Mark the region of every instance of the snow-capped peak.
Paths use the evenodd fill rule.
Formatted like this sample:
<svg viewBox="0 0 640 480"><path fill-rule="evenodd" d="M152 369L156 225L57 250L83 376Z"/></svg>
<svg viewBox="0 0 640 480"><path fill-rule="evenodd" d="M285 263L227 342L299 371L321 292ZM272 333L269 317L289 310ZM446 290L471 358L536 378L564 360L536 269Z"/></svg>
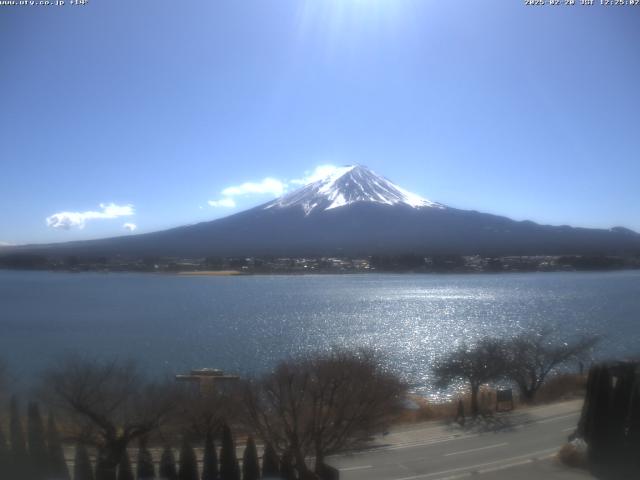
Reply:
<svg viewBox="0 0 640 480"><path fill-rule="evenodd" d="M321 211L333 209L360 202L365 202L389 205L404 205L414 208L445 208L444 206L426 199L407 191L378 175L366 167L357 165L338 168L326 177L283 196L266 205L264 209L300 206L307 216L315 210Z"/></svg>

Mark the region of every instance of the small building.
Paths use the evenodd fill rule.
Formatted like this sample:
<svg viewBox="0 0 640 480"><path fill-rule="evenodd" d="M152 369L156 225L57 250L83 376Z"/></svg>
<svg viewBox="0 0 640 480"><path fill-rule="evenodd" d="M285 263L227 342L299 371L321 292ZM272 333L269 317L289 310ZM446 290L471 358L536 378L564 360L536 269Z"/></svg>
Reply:
<svg viewBox="0 0 640 480"><path fill-rule="evenodd" d="M219 390L225 390L229 385L238 381L240 377L236 375L231 375L225 374L222 370L210 368L192 369L189 374L179 374L175 376L176 381L191 383L199 392Z"/></svg>

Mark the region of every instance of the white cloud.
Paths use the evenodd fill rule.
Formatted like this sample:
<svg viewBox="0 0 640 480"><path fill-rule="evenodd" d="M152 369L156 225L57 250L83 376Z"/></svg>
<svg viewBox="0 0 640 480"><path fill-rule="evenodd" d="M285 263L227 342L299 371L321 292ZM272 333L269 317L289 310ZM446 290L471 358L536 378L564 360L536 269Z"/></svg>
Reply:
<svg viewBox="0 0 640 480"><path fill-rule="evenodd" d="M245 182L240 185L227 187L221 192L222 198L215 200L209 200L208 203L211 207L219 207L232 208L236 207L235 197L257 194L270 194L277 197L283 195L287 191L289 187L309 184L324 178L333 173L339 167L329 164L318 165L313 171L306 171L304 177L287 181L282 181L272 177L265 178L259 182Z"/></svg>
<svg viewBox="0 0 640 480"><path fill-rule="evenodd" d="M236 202L231 198L223 198L219 200L210 200L209 199L208 204L213 207L219 207L232 208L236 206Z"/></svg>
<svg viewBox="0 0 640 480"><path fill-rule="evenodd" d="M209 200L208 204L213 207L235 208L236 204L234 197L258 194L270 194L276 196L282 195L286 189L286 184L279 180L268 176L259 182L245 182L240 185L227 187L221 193L223 197L217 200Z"/></svg>
<svg viewBox="0 0 640 480"><path fill-rule="evenodd" d="M12 243L0 241L0 247L5 247L14 245Z"/></svg>
<svg viewBox="0 0 640 480"><path fill-rule="evenodd" d="M304 177L297 179L290 180L288 183L295 185L306 185L315 182L324 178L332 174L338 167L330 164L325 164L317 166L313 171L306 171Z"/></svg>
<svg viewBox="0 0 640 480"><path fill-rule="evenodd" d="M112 203L99 205L101 211L69 212L58 212L46 218L47 226L54 228L67 230L76 227L82 230L85 226L86 221L97 219L113 219L124 216L131 216L135 214L134 208L132 204L123 205L119 205Z"/></svg>
<svg viewBox="0 0 640 480"><path fill-rule="evenodd" d="M223 196L227 197L248 195L251 194L271 194L277 196L281 195L284 191L286 187L284 183L277 179L268 177L259 182L246 182L238 186L233 186L226 188L221 192Z"/></svg>
<svg viewBox="0 0 640 480"><path fill-rule="evenodd" d="M124 223L122 227L130 232L136 231L135 230L137 229L137 225L133 223Z"/></svg>

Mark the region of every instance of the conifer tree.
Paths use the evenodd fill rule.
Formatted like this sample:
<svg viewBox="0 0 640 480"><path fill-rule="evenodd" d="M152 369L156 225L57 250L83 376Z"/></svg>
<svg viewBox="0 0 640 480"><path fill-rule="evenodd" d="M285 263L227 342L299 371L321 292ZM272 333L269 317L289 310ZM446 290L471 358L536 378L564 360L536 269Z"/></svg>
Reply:
<svg viewBox="0 0 640 480"><path fill-rule="evenodd" d="M38 405L32 402L28 406L27 431L29 454L29 462L31 466L31 471L34 479L42 479L46 477L48 464L48 455L43 422Z"/></svg>
<svg viewBox="0 0 640 480"><path fill-rule="evenodd" d="M10 465L9 464L10 457L9 448L7 444L5 435L1 424L0 426L0 478L10 478L10 474L9 469Z"/></svg>
<svg viewBox="0 0 640 480"><path fill-rule="evenodd" d="M126 449L118 466L117 480L135 480L133 471L129 455Z"/></svg>
<svg viewBox="0 0 640 480"><path fill-rule="evenodd" d="M249 436L248 438L243 457L243 477L242 475L243 480L258 480L260 477L259 465L257 451L253 437Z"/></svg>
<svg viewBox="0 0 640 480"><path fill-rule="evenodd" d="M270 443L267 443L263 454L262 465L262 473L263 477L270 477L268 476L278 477L280 474L280 469L279 467L280 461L274 449Z"/></svg>
<svg viewBox="0 0 640 480"><path fill-rule="evenodd" d="M175 462L175 458L172 449L168 447L166 447L163 452L161 458L159 470L159 476L161 480L178 480L178 476Z"/></svg>
<svg viewBox="0 0 640 480"><path fill-rule="evenodd" d="M637 454L640 450L640 377L637 377L635 387L631 397L628 430L628 436L629 446L628 453L630 462L635 463L636 470L640 473L640 458Z"/></svg>
<svg viewBox="0 0 640 480"><path fill-rule="evenodd" d="M240 480L240 470L238 464L234 443L230 428L225 424L223 428L222 444L220 456L220 476L221 480Z"/></svg>
<svg viewBox="0 0 640 480"><path fill-rule="evenodd" d="M283 480L296 480L296 476L295 471L293 464L293 460L292 456L290 452L285 452L282 457L280 467L280 475Z"/></svg>
<svg viewBox="0 0 640 480"><path fill-rule="evenodd" d="M137 464L137 476L138 480L152 480L156 478L155 472L155 468L153 463L153 459L151 453L147 448L146 442L146 438L143 437L140 439L139 446Z"/></svg>
<svg viewBox="0 0 640 480"><path fill-rule="evenodd" d="M605 365L593 368L594 378L592 382L591 405L591 411L588 419L590 423L585 439L588 445L588 452L589 460L594 464L606 463L606 459L608 454L608 437L609 432L608 415L610 407L611 393L611 379L609 368Z"/></svg>
<svg viewBox="0 0 640 480"><path fill-rule="evenodd" d="M48 461L48 474L47 479L58 480L69 480L70 478L69 471L65 460L63 448L59 433L53 413L50 413L48 418L47 431Z"/></svg>
<svg viewBox="0 0 640 480"><path fill-rule="evenodd" d="M198 468L196 455L194 450L186 435L183 436L183 437L179 461L179 471L178 476L179 480L198 480Z"/></svg>
<svg viewBox="0 0 640 480"><path fill-rule="evenodd" d="M16 396L12 396L10 403L10 429L9 433L10 437L10 471L13 476L18 475L24 477L30 477L29 472L27 472L29 465L25 438L21 420L18 401Z"/></svg>
<svg viewBox="0 0 640 480"><path fill-rule="evenodd" d="M77 443L75 451L74 474L74 480L94 480L94 475L93 470L87 449L83 444Z"/></svg>
<svg viewBox="0 0 640 480"><path fill-rule="evenodd" d="M96 480L117 480L118 470L120 460L115 465L111 457L110 459L108 450L102 445L98 450L95 468L95 476Z"/></svg>
<svg viewBox="0 0 640 480"><path fill-rule="evenodd" d="M208 432L206 436L203 460L203 465L202 480L218 480L218 463L214 439L212 433Z"/></svg>

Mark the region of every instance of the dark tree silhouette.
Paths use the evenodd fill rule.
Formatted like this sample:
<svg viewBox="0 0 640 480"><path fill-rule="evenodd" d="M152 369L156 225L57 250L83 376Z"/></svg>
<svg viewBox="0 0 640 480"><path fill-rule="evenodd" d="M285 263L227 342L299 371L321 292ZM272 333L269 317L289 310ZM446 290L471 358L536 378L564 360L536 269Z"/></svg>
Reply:
<svg viewBox="0 0 640 480"><path fill-rule="evenodd" d="M447 355L438 362L434 370L438 386L447 387L456 380L463 380L469 383L471 391L471 414L475 417L479 414L478 395L479 389L481 385L499 378L506 374L505 353L504 343L499 339L486 338L479 341L475 346L469 347L464 345Z"/></svg>
<svg viewBox="0 0 640 480"><path fill-rule="evenodd" d="M29 471L29 461L24 433L20 415L18 400L16 396L12 396L10 403L10 427L11 461L11 470L14 475L19 474L24 475L24 472Z"/></svg>
<svg viewBox="0 0 640 480"><path fill-rule="evenodd" d="M30 469L34 479L43 479L47 476L48 456L44 426L38 405L32 402L28 405L27 428L27 432L29 451L29 457Z"/></svg>
<svg viewBox="0 0 640 480"><path fill-rule="evenodd" d="M68 414L70 421L86 434L88 426L94 444L99 445L101 454L98 459L96 469L97 480L115 480L117 468L128 445L134 440L146 435L163 424L176 404L175 386L169 384L163 385L149 383L139 374L135 364L131 362L106 362L94 361L79 357L69 357L45 376L45 391L54 404Z"/></svg>
<svg viewBox="0 0 640 480"><path fill-rule="evenodd" d="M208 433L206 436L203 459L203 465L202 480L218 480L218 462L215 444L212 433Z"/></svg>
<svg viewBox="0 0 640 480"><path fill-rule="evenodd" d="M224 388L220 387L212 388L209 384L198 391L191 389L182 389L180 403L177 409L175 417L185 430L193 434L192 440L205 441L207 436L220 430L223 423L231 421L238 416L238 411L242 404L240 391L231 384Z"/></svg>
<svg viewBox="0 0 640 480"><path fill-rule="evenodd" d="M161 480L178 480L178 473L176 467L175 457L173 452L171 448L167 446L163 451L160 462L159 471L159 476Z"/></svg>
<svg viewBox="0 0 640 480"><path fill-rule="evenodd" d="M121 458L120 462L118 466L117 480L135 480L133 470L128 452L125 449L125 451Z"/></svg>
<svg viewBox="0 0 640 480"><path fill-rule="evenodd" d="M314 472L320 474L326 456L364 443L373 433L385 431L393 414L400 408L406 387L397 376L385 370L379 363L372 352L365 351L357 352L336 351L326 354L319 354L309 358L282 362L273 373L265 375L260 381L247 383L245 401L249 426L255 430L265 443L271 444L280 451L287 451L292 455L295 468L300 477L314 477L304 461L309 456L315 456Z"/></svg>
<svg viewBox="0 0 640 480"><path fill-rule="evenodd" d="M137 476L138 480L152 480L156 478L155 471L155 467L153 462L153 458L150 451L148 449L146 443L146 437L140 437L137 461Z"/></svg>
<svg viewBox="0 0 640 480"><path fill-rule="evenodd" d="M221 480L240 480L240 471L236 455L235 446L230 428L225 424L222 429L222 444L220 456L220 476Z"/></svg>
<svg viewBox="0 0 640 480"><path fill-rule="evenodd" d="M297 478L293 464L293 457L291 453L287 451L283 455L281 460L280 469L280 475L283 480L297 480Z"/></svg>
<svg viewBox="0 0 640 480"><path fill-rule="evenodd" d="M94 475L93 470L87 449L82 443L77 443L75 452L74 473L74 480L94 480Z"/></svg>
<svg viewBox="0 0 640 480"><path fill-rule="evenodd" d="M588 446L588 454L590 470L596 478L623 479L640 478L640 462L637 448L640 444L640 376L639 371L640 363L626 361L595 365L589 371L586 394L581 417L576 434L585 440Z"/></svg>
<svg viewBox="0 0 640 480"><path fill-rule="evenodd" d="M517 384L522 400L528 403L533 402L536 394L548 376L553 370L571 360L577 360L583 355L592 350L599 340L596 336L585 336L571 343L554 341L552 337L552 329L545 327L538 331L530 332L507 341L506 345L507 363L507 375Z"/></svg>
<svg viewBox="0 0 640 480"><path fill-rule="evenodd" d="M0 423L0 478L11 478L9 469L10 467L10 454L9 447L7 443L5 435L2 428L2 426Z"/></svg>
<svg viewBox="0 0 640 480"><path fill-rule="evenodd" d="M114 465L112 461L108 458L103 448L99 448L97 454L96 458L95 475L96 480L116 480L117 476L117 470L118 464Z"/></svg>
<svg viewBox="0 0 640 480"><path fill-rule="evenodd" d="M262 473L263 477L278 477L280 474L280 461L276 452L272 445L268 442L263 453L262 464Z"/></svg>
<svg viewBox="0 0 640 480"><path fill-rule="evenodd" d="M179 461L179 471L178 476L179 480L198 480L198 468L196 455L194 450L186 435L183 436L183 437Z"/></svg>
<svg viewBox="0 0 640 480"><path fill-rule="evenodd" d="M256 445L253 437L249 436L247 440L247 443L244 451L242 468L243 474L242 476L243 480L258 480L260 477L259 463Z"/></svg>
<svg viewBox="0 0 640 480"><path fill-rule="evenodd" d="M70 477L68 467L65 460L63 448L60 437L55 418L54 413L49 413L47 424L47 436L48 458L48 469L49 473L47 479L58 480L69 480Z"/></svg>

